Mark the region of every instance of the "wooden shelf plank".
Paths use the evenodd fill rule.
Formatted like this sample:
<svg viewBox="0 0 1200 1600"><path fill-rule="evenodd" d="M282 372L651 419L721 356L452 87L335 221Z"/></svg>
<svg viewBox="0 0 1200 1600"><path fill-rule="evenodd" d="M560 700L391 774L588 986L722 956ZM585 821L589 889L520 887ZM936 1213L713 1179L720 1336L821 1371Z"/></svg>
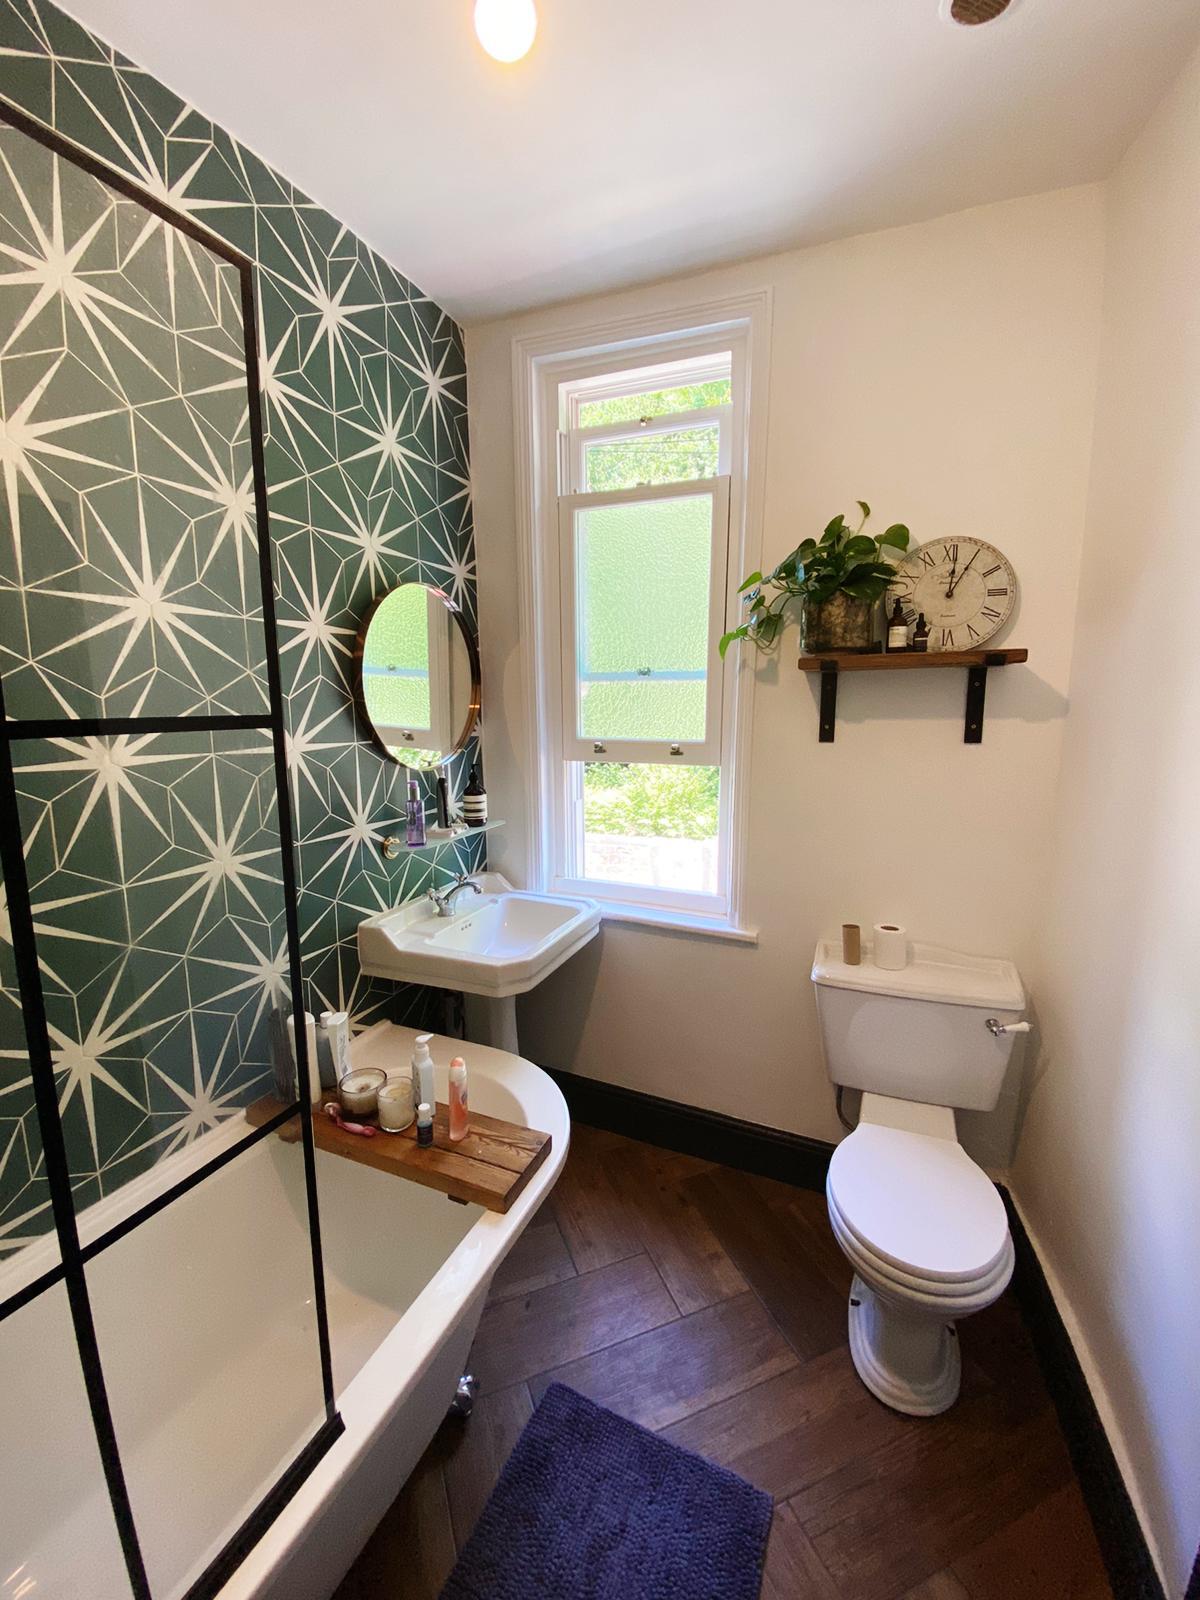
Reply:
<svg viewBox="0 0 1200 1600"><path fill-rule="evenodd" d="M312 1115L315 1148L439 1190L456 1200L473 1203L501 1213L508 1210L551 1151L551 1135L472 1112L469 1132L463 1140L452 1144L448 1131L448 1107L439 1102L435 1109L433 1145L423 1147L417 1144L415 1123L398 1135L377 1131L372 1138L346 1133L318 1110ZM247 1120L254 1126L262 1126L283 1108L273 1096L265 1096L246 1109ZM280 1137L294 1141L300 1134L294 1121L280 1128Z"/></svg>
<svg viewBox="0 0 1200 1600"><path fill-rule="evenodd" d="M799 670L808 674L834 669L840 672L885 671L944 668L998 667L1028 661L1028 651L1019 647L993 650L920 652L830 652L823 655L801 655L798 660Z"/></svg>

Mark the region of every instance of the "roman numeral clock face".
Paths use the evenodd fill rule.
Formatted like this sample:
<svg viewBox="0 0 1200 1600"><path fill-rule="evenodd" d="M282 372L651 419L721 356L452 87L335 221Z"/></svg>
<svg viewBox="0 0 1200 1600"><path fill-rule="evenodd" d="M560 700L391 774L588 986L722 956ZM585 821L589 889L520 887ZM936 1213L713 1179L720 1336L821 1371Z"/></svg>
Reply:
<svg viewBox="0 0 1200 1600"><path fill-rule="evenodd" d="M889 586L888 607L898 597L911 628L922 611L929 629L929 650L936 651L979 649L999 631L1012 615L1017 593L1016 575L1010 563L994 546L976 539L961 537L929 542L908 553Z"/></svg>

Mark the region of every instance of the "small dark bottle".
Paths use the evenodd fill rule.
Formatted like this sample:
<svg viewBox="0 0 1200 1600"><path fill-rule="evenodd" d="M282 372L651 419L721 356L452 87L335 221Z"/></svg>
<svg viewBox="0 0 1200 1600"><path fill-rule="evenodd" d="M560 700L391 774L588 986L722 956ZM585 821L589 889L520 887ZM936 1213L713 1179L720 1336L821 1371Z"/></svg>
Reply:
<svg viewBox="0 0 1200 1600"><path fill-rule="evenodd" d="M488 821L487 795L479 776L478 769L472 766L468 782L461 795L463 820L471 827L483 826Z"/></svg>
<svg viewBox="0 0 1200 1600"><path fill-rule="evenodd" d="M908 629L901 600L898 596L894 602L893 610L887 624L886 639L886 650L890 653L908 650Z"/></svg>
<svg viewBox="0 0 1200 1600"><path fill-rule="evenodd" d="M927 652L930 631L923 612L918 614L913 634L911 649L916 652Z"/></svg>

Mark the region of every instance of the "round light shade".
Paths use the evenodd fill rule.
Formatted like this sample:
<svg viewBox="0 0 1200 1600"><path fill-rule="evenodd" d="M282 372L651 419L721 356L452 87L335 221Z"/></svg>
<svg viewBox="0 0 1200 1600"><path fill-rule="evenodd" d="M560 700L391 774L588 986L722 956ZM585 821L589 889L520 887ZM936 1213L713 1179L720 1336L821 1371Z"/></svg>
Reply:
<svg viewBox="0 0 1200 1600"><path fill-rule="evenodd" d="M474 11L475 30L485 51L495 59L506 63L515 62L524 56L532 45L537 29L537 14L533 0L476 0Z"/></svg>

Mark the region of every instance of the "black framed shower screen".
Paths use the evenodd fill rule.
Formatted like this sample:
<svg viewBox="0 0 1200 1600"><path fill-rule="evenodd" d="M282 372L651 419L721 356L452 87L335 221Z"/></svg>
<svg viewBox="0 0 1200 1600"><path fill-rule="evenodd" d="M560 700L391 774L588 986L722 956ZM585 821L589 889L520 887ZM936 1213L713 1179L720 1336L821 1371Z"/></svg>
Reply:
<svg viewBox="0 0 1200 1600"><path fill-rule="evenodd" d="M75 298L61 288L62 349L47 342L31 313L30 328L0 320L0 346L16 346L3 411L10 441L1 643L9 646L0 672L0 850L11 932L11 980L23 1017L29 1093L27 1144L36 1136L41 1154L29 1156L24 1193L39 1217L49 1211L45 1240L57 1240L58 1259L0 1302L0 1323L62 1288L129 1590L138 1600L162 1600L148 1567L106 1379L104 1331L98 1330L88 1265L244 1158L291 1119L298 1120L303 1163L303 1219L307 1234L323 1420L306 1437L297 1437L293 1456L185 1593L188 1600L214 1595L343 1429L335 1405L308 1099L298 1092L310 1080L304 1027L296 1027L291 1102L171 1182L160 1172L151 1193L102 1230L81 1237L79 1217L96 1198L119 1192L126 1172L144 1178L155 1170L160 1148L182 1148L183 1135L162 1139L151 1089L131 1113L127 1085L118 1110L133 1119L146 1112L131 1134L124 1124L108 1167L98 1151L96 1081L84 1079L90 1070L112 1085L100 1046L81 1066L64 1046L60 1015L79 998L63 992L61 975L43 947L56 936L95 941L112 958L111 929L53 927L48 936L46 904L59 902L43 891L60 868L61 838L51 868L41 859L67 782L55 775L64 767L90 775L92 808L78 820L73 842L107 803L118 870L136 841L137 829L123 838L115 806L125 779L119 770L131 749L170 768L173 749L188 763L191 782L212 751L213 794L221 831L213 823L214 858L226 836L217 769L221 739L232 739L230 770L241 784L236 802L259 821L251 872L237 868L243 899L265 898L264 883L279 897L275 918L262 912L262 926L269 932L282 915L283 939L273 970L281 981L271 1001L257 1000L253 1026L238 1029L215 1110L203 1113L226 1123L270 1085L261 1047L262 1021L278 1046L283 1003L303 1014L294 856L264 465L253 262L191 219L47 128L0 102L0 135L8 142L4 197L12 202L4 227L9 262L37 256L25 246L36 235L48 260L54 250ZM109 385L121 398L109 436L124 450L126 411L129 439L167 462L180 453L160 418L189 416L206 450L216 406L231 394L245 399L229 454L250 463L241 483L220 464L221 451L199 450L200 478L216 509L193 518L190 534L178 534L198 490L177 483L162 499L163 523L146 514L139 449L112 467L113 482L104 479L103 406L95 399ZM242 969L237 917L204 928L204 971ZM48 556L55 539L77 544L86 552L89 533L114 560L57 575ZM32 420L61 378L79 385L79 414L51 425ZM100 887L63 901L88 904L102 921L115 892L127 906L130 888L104 861ZM137 502L136 530L119 505L104 538L90 525L96 502L116 486ZM169 585L162 569L178 572L182 550L202 599L211 591L212 606L164 600ZM210 1064L204 1015L182 1018L173 1038L188 1031L201 1076ZM179 650L178 676L163 675L156 616L170 617ZM55 500L45 461L68 473L90 462L85 486ZM101 264L94 282L72 263L66 233L76 229ZM171 325L184 290L213 325L187 330ZM169 352L173 339L178 395L154 374L155 349ZM243 590L237 603L224 604L217 579L235 558ZM236 310L240 311L241 377L236 377L233 291L208 257L236 273ZM182 793L162 787L163 805L176 817L193 809L195 788ZM223 680L210 689L199 680L195 661L225 661ZM98 620L64 642L62 615L89 622L88 604L99 605ZM194 865L142 875L145 883L204 876ZM104 683L87 683L83 666L109 649ZM171 833L144 798L136 813L144 829ZM81 1171L78 1146L82 1115L96 1172ZM72 314L83 334L78 362L68 347L67 323ZM127 639L142 619L129 655L111 656L110 636ZM8 1373L7 1382L53 1381L53 1374ZM166 1076L154 1068L153 1042L144 1053L146 1081ZM29 270L30 305L39 297L38 262ZM168 295L171 315L153 313L154 294ZM89 445L76 448L53 442L88 432ZM261 865L277 843L277 876ZM184 365L195 375L194 392L184 393ZM127 928L130 960L141 937ZM171 485L170 466L162 466L156 482ZM158 283L156 275L164 260L170 282ZM258 743L239 748L237 740L259 735ZM33 173L38 193L16 171ZM104 618L129 619L126 632ZM25 1093L24 1078L3 1087ZM68 525L72 497L80 519ZM94 581L99 593L89 595L79 587ZM147 391L144 402L132 396L139 384ZM25 1451L38 1449L37 1439L22 1441Z"/></svg>

